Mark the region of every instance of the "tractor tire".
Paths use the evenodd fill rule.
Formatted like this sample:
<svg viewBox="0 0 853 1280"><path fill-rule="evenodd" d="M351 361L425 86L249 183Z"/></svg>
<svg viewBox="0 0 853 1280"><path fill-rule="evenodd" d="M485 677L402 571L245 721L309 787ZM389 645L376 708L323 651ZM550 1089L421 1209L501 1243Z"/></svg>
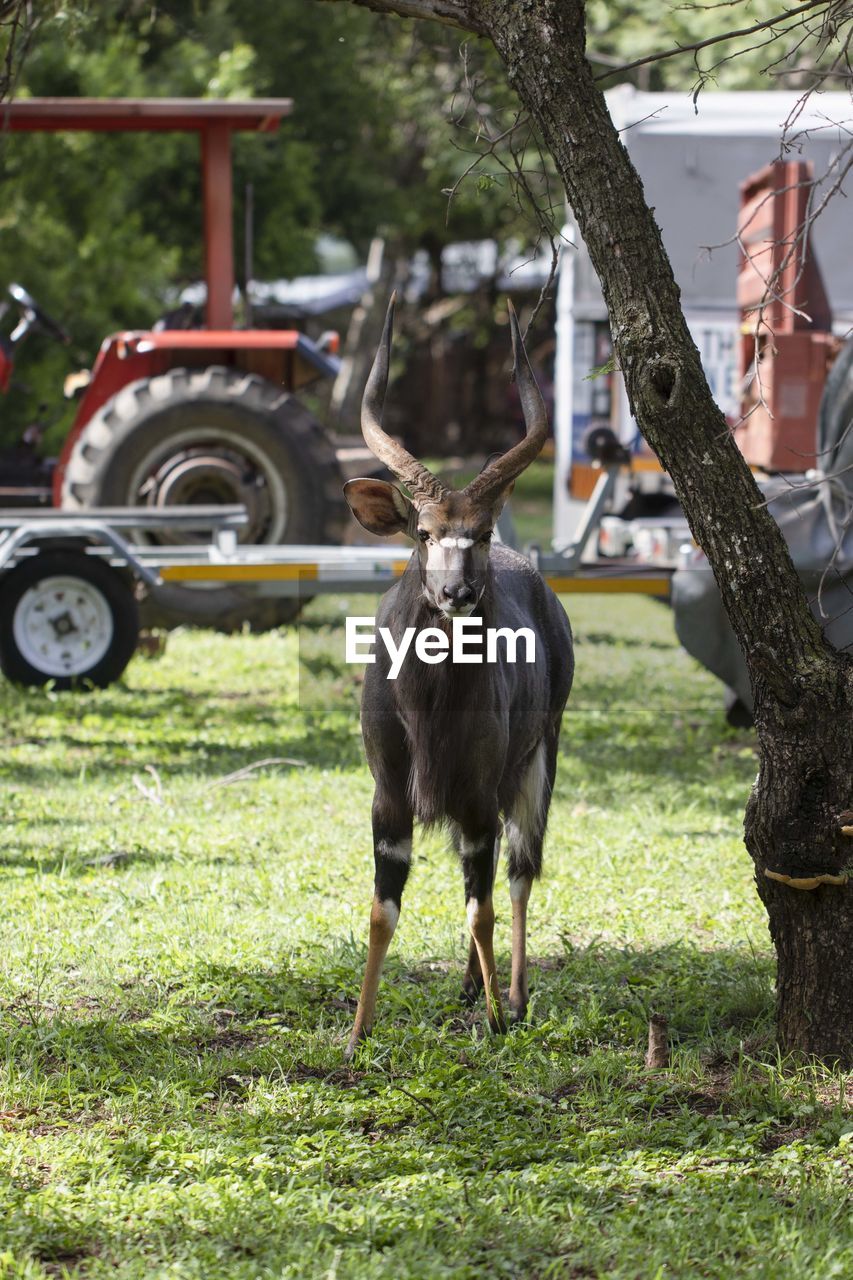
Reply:
<svg viewBox="0 0 853 1280"><path fill-rule="evenodd" d="M26 686L43 686L49 683L61 690L95 685L103 688L119 678L137 647L139 628L137 609L132 590L123 577L108 565L78 550L47 551L23 560L0 580L0 669L9 680Z"/></svg>
<svg viewBox="0 0 853 1280"><path fill-rule="evenodd" d="M342 538L347 512L342 496L343 481L332 446L321 427L296 398L260 377L223 367L198 369L177 369L126 385L92 417L74 445L63 479L62 506L68 508L144 505L151 508L198 503L243 503L249 511L249 525L238 534L243 543L333 543ZM247 626L256 632L293 621L305 600L285 597L262 598L244 586L212 587L200 585L165 587L142 604L142 625L168 627L190 622L228 632ZM187 542L187 534L139 535L150 543Z"/></svg>

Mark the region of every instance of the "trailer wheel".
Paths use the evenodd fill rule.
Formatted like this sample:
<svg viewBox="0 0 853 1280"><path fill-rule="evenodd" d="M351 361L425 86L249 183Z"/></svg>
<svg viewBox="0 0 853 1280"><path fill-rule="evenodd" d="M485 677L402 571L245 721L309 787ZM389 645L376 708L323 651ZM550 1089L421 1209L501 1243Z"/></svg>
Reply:
<svg viewBox="0 0 853 1280"><path fill-rule="evenodd" d="M120 677L136 648L139 630L137 607L130 587L113 568L80 551L43 551L21 562L0 580L0 668L7 678L22 685L39 686L52 682L58 690L89 684L104 687Z"/></svg>
<svg viewBox="0 0 853 1280"><path fill-rule="evenodd" d="M243 543L327 543L341 540L347 513L341 494L343 482L334 451L323 430L296 398L258 376L223 367L211 367L200 370L172 369L162 375L128 384L93 416L75 443L64 475L62 506L132 505L167 509L170 505L240 503L246 506L250 522L238 535ZM229 632L247 624L259 631L293 620L303 602L289 597L261 598L243 586L213 587L198 585L166 588L142 606L145 625L173 625L189 620ZM187 534L137 534L137 540L158 543L187 541Z"/></svg>

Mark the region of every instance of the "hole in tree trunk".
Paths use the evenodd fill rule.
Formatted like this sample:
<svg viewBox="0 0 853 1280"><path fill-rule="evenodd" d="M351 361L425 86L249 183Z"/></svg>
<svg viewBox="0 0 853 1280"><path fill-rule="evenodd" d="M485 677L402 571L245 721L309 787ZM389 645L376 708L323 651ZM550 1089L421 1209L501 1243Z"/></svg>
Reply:
<svg viewBox="0 0 853 1280"><path fill-rule="evenodd" d="M665 404L669 403L676 382L676 369L668 363L661 362L652 367L650 378L651 383L660 400Z"/></svg>

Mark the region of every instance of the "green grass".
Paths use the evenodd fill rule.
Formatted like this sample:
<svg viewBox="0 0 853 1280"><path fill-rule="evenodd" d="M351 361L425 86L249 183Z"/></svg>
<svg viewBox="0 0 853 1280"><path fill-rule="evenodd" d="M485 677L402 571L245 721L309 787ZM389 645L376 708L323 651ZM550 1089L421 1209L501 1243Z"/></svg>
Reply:
<svg viewBox="0 0 853 1280"><path fill-rule="evenodd" d="M776 1061L772 1037L772 954L741 836L741 814L755 767L751 737L724 728L717 685L676 648L667 611L651 601L587 598L571 601L579 671L565 726L543 881L531 900L532 1023L499 1041L457 999L466 946L460 872L438 836L421 839L384 983L376 1033L349 1070L341 1062L363 964L372 875L369 824L371 786L357 730L358 670L342 665L342 600L315 601L300 630L261 637L176 633L159 661L133 660L122 686L84 697L0 688L3 735L0 856L0 1277L430 1277L845 1277L853 1274L853 1233L849 1218L853 1122L843 1077ZM642 1063L650 1012L670 1019L672 1067L649 1073ZM502 973L508 978L508 900L501 888L497 942ZM225 785L226 776L271 756L303 763L267 765ZM373 601L353 598L358 613L371 613Z"/></svg>
<svg viewBox="0 0 853 1280"><path fill-rule="evenodd" d="M550 549L553 532L552 504L554 479L554 462L538 460L519 478L513 491L511 503L518 544L521 548L530 543L536 543L546 550Z"/></svg>

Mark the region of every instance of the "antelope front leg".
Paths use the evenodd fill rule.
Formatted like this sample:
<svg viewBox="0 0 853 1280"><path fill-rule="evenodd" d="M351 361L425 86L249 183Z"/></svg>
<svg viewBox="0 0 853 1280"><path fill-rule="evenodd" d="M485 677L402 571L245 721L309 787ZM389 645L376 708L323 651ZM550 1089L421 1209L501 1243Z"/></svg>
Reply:
<svg viewBox="0 0 853 1280"><path fill-rule="evenodd" d="M372 1029L381 974L385 958L399 918L402 894L409 872L412 848L412 829L411 818L393 833L383 826L378 828L374 809L375 892L370 918L368 954L354 1025L345 1053L346 1060L351 1059L359 1042L367 1036Z"/></svg>
<svg viewBox="0 0 853 1280"><path fill-rule="evenodd" d="M492 830L482 836L471 838L463 834L460 844L465 882L467 917L477 954L485 992L489 1025L494 1032L504 1033L506 1029L499 988L493 944L494 921L493 892L495 865L496 831Z"/></svg>

